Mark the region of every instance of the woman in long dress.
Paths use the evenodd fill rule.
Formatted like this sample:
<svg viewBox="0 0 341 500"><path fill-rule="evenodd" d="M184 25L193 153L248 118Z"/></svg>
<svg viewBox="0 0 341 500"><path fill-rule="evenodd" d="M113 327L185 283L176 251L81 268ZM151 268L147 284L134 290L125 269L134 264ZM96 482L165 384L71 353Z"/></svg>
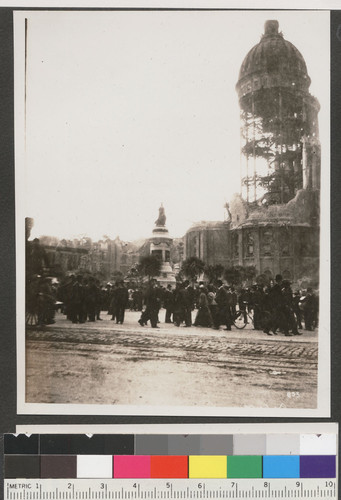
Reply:
<svg viewBox="0 0 341 500"><path fill-rule="evenodd" d="M201 292L199 298L198 311L195 319L194 326L211 327L212 327L213 323L211 313L209 308L206 294L203 292Z"/></svg>

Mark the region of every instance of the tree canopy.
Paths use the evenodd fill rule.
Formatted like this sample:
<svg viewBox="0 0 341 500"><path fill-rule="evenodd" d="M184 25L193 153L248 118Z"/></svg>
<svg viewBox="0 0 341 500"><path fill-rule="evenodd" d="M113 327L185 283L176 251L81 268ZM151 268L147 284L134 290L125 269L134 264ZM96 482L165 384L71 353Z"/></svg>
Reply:
<svg viewBox="0 0 341 500"><path fill-rule="evenodd" d="M224 271L224 267L220 264L215 264L217 265L206 265L204 271L206 276L210 282L213 282L219 279L222 275Z"/></svg>
<svg viewBox="0 0 341 500"><path fill-rule="evenodd" d="M205 263L200 259L196 257L190 257L188 258L182 262L181 269L182 273L189 279L195 281L199 275L203 273L205 269Z"/></svg>
<svg viewBox="0 0 341 500"><path fill-rule="evenodd" d="M245 281L250 282L255 278L256 274L256 270L255 266L242 266L239 265L227 268L226 268L224 272L224 277L226 281L232 284L240 284Z"/></svg>
<svg viewBox="0 0 341 500"><path fill-rule="evenodd" d="M154 277L156 277L160 275L161 267L162 263L160 259L157 257L152 255L148 255L146 256L142 256L137 267L138 272L142 274L143 276L148 277L149 281Z"/></svg>

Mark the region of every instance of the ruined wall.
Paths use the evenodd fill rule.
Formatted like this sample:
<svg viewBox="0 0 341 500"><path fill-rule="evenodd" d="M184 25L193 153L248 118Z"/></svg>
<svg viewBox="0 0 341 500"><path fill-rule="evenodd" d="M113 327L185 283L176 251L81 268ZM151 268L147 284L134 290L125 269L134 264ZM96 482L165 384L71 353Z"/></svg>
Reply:
<svg viewBox="0 0 341 500"><path fill-rule="evenodd" d="M319 270L319 227L270 224L264 222L258 225L252 225L231 230L231 261L233 266L239 265L244 266L255 265L258 274L266 274L273 277L279 273L286 279L296 281L305 277L318 282Z"/></svg>
<svg viewBox="0 0 341 500"><path fill-rule="evenodd" d="M235 195L230 204L231 217L232 217L231 225L232 229L242 226L265 223L264 224L272 223L289 224L319 225L319 191L315 190L299 190L294 198L285 204L270 205L270 206L258 204L247 204L240 195Z"/></svg>
<svg viewBox="0 0 341 500"><path fill-rule="evenodd" d="M230 265L231 256L230 255L230 242L229 223L219 222L215 223L203 223L193 227L188 230L185 236L185 252L184 257L187 258L195 256L199 258L209 265L221 264L226 267Z"/></svg>

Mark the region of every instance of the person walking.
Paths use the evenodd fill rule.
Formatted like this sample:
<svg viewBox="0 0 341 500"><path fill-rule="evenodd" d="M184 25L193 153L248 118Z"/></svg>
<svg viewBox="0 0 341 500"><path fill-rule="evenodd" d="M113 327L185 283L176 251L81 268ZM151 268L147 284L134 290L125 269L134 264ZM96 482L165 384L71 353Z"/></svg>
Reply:
<svg viewBox="0 0 341 500"><path fill-rule="evenodd" d="M125 311L126 308L128 303L129 295L127 288L125 286L123 281L119 281L118 286L116 292L116 323L118 324L122 324L124 323Z"/></svg>
<svg viewBox="0 0 341 500"><path fill-rule="evenodd" d="M142 312L141 317L137 322L142 326L148 325L146 324L150 320L152 328L159 328L157 325L159 309L160 309L160 301L158 291L156 287L156 280L152 279L147 288L145 295L145 303L146 309Z"/></svg>
<svg viewBox="0 0 341 500"><path fill-rule="evenodd" d="M216 302L215 299L215 292L212 290L210 290L207 295L208 306L211 314L212 320L212 324L214 328L217 322L218 307Z"/></svg>
<svg viewBox="0 0 341 500"><path fill-rule="evenodd" d="M206 294L203 290L200 294L198 301L198 309L196 317L194 322L194 326L211 327L213 326L213 321L211 313L209 308L208 301Z"/></svg>
<svg viewBox="0 0 341 500"><path fill-rule="evenodd" d="M194 290L190 285L189 281L187 280L183 283L183 287L180 293L181 293L184 312L184 315L185 327L191 327L192 325L192 312L194 301Z"/></svg>
<svg viewBox="0 0 341 500"><path fill-rule="evenodd" d="M183 321L185 315L184 311L183 296L181 292L182 292L183 285L177 281L175 290L173 292L173 324L178 328Z"/></svg>
<svg viewBox="0 0 341 500"><path fill-rule="evenodd" d="M110 307L109 311L112 316L110 320L115 321L115 319L118 323L118 317L117 310L118 312L117 303L117 292L118 288L117 283L115 283L112 288L111 292L110 293Z"/></svg>
<svg viewBox="0 0 341 500"><path fill-rule="evenodd" d="M226 290L221 280L218 280L217 283L218 289L215 298L217 305L217 309L216 321L214 327L215 329L219 330L221 325L226 325L226 330L231 330L231 319L230 314L228 309L230 306Z"/></svg>
<svg viewBox="0 0 341 500"><path fill-rule="evenodd" d="M281 274L277 274L275 278L275 283L269 292L269 298L271 305L271 326L272 334L269 329L266 333L269 335L277 334L277 330L280 328L283 328L284 314L285 314L284 307L282 289L282 283L283 279Z"/></svg>
<svg viewBox="0 0 341 500"><path fill-rule="evenodd" d="M296 317L297 325L298 329L302 329L302 313L300 307L300 301L301 297L300 290L299 292L298 290L294 292L293 303L293 310Z"/></svg>
<svg viewBox="0 0 341 500"><path fill-rule="evenodd" d="M98 301L98 289L96 285L95 280L93 277L89 277L88 281L88 285L86 287L84 291L85 297L84 297L87 314L89 322L95 322L96 318L96 309Z"/></svg>
<svg viewBox="0 0 341 500"><path fill-rule="evenodd" d="M314 294L312 288L308 288L305 298L302 300L303 306L304 316L305 330L310 331L314 331L314 319L317 318L317 305L318 303Z"/></svg>
<svg viewBox="0 0 341 500"><path fill-rule="evenodd" d="M282 284L283 285L282 292L284 312L283 319L283 324L284 328L283 329L285 336L299 335L302 334L298 332L296 320L293 310L293 293L291 288L291 284L288 280L284 280Z"/></svg>
<svg viewBox="0 0 341 500"><path fill-rule="evenodd" d="M72 289L70 299L70 318L73 323L84 323L86 319L85 313L86 313L84 301L84 292L83 279L81 275L77 275L72 285Z"/></svg>
<svg viewBox="0 0 341 500"><path fill-rule="evenodd" d="M171 317L173 313L174 307L174 296L172 291L172 287L169 283L164 293L164 306L166 310L165 321L165 323L172 323L172 321Z"/></svg>

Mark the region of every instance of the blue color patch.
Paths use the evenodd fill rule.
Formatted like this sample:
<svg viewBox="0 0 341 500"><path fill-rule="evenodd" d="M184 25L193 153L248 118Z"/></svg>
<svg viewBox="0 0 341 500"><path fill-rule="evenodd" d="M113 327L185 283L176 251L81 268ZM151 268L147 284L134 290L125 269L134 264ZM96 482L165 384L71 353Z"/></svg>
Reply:
<svg viewBox="0 0 341 500"><path fill-rule="evenodd" d="M285 456L275 455L273 456L263 456L263 478L300 478L300 457L291 455L292 456Z"/></svg>

